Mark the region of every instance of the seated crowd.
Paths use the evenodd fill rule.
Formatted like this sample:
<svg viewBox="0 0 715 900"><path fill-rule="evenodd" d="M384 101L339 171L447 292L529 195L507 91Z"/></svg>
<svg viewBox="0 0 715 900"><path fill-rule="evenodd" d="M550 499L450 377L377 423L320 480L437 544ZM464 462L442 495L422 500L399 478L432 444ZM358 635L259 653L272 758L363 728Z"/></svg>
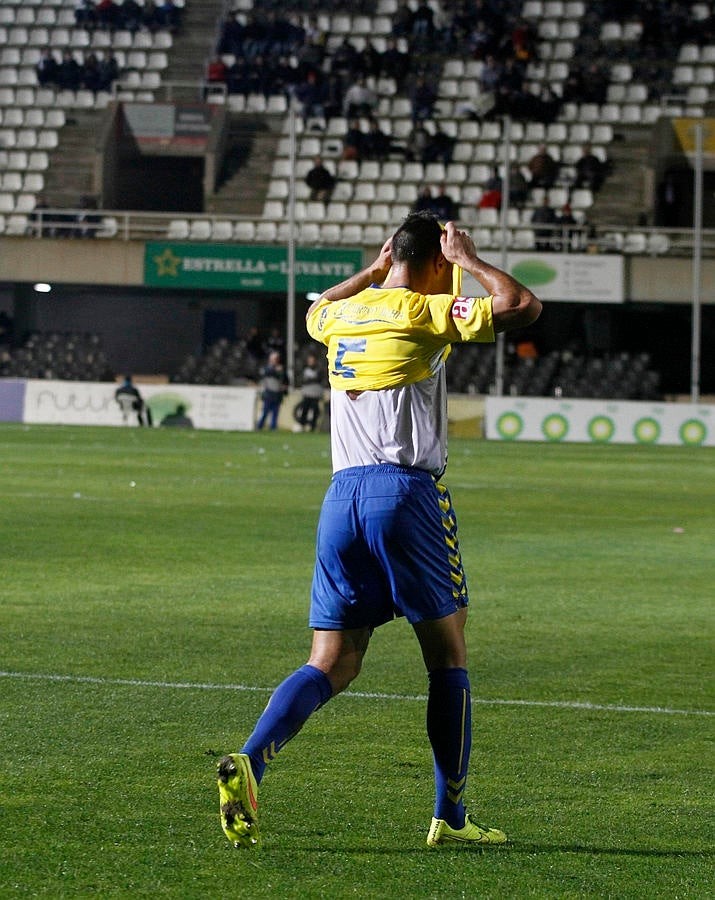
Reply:
<svg viewBox="0 0 715 900"><path fill-rule="evenodd" d="M97 29L112 31L123 30L135 32L143 28L153 31L159 29L168 29L175 32L181 27L182 9L172 0L146 0L141 4L133 0L80 0L76 5L74 14L77 27L93 31Z"/></svg>

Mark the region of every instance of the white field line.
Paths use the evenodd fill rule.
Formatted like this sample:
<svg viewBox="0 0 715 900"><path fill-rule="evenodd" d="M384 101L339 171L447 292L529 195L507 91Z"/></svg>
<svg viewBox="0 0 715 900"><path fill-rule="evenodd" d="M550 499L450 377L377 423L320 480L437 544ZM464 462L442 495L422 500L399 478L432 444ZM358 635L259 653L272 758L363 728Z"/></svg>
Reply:
<svg viewBox="0 0 715 900"><path fill-rule="evenodd" d="M274 688L247 685L153 681L133 679L113 679L100 677L0 671L0 678L91 684L103 686L133 686L175 690L180 689L215 691L240 691L256 693L272 693ZM627 713L639 713L709 717L715 716L715 711L661 707L648 707L624 705L615 705L573 701L550 701L507 699L472 698L472 704L502 706L540 707ZM427 695L410 695L346 691L341 695L345 697L398 701L427 701Z"/></svg>

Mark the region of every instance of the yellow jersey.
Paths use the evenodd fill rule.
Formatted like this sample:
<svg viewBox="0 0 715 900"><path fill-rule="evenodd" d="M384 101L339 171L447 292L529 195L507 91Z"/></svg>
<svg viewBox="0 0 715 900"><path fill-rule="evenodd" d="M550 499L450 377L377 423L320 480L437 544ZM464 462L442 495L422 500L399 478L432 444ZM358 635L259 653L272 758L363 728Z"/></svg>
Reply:
<svg viewBox="0 0 715 900"><path fill-rule="evenodd" d="M412 384L432 375L449 354L451 343L465 341L493 342L495 338L492 316L492 297L456 297L450 294L422 295L405 287L387 288L372 286L350 298L337 301L322 300L307 318L307 329L312 338L326 345L331 388L343 391L379 390Z"/></svg>

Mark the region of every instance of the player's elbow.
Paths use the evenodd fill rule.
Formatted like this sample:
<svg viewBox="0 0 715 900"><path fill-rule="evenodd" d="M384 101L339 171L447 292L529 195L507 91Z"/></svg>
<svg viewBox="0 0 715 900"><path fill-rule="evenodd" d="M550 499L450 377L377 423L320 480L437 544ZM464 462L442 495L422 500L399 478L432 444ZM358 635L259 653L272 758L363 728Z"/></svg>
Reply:
<svg viewBox="0 0 715 900"><path fill-rule="evenodd" d="M505 300L494 304L493 309L494 328L496 332L501 332L525 327L533 323L540 315L542 308L542 304L534 294L524 287L522 290Z"/></svg>

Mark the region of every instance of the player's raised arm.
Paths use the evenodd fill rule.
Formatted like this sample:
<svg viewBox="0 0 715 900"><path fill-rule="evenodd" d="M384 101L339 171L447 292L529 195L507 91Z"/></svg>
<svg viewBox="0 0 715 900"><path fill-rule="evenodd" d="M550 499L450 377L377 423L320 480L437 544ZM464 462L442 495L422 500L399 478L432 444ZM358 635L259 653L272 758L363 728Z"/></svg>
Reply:
<svg viewBox="0 0 715 900"><path fill-rule="evenodd" d="M306 315L308 316L319 303L326 299L332 301L343 299L353 296L373 284L381 284L386 278L391 266L391 236L384 244L375 260L367 267L339 284L334 286L323 292L319 298L311 304Z"/></svg>
<svg viewBox="0 0 715 900"><path fill-rule="evenodd" d="M492 313L495 331L500 332L529 325L538 318L543 305L530 290L507 273L493 266L481 259L471 238L466 232L458 230L453 222L448 222L441 237L442 251L445 258L471 274L493 296Z"/></svg>

